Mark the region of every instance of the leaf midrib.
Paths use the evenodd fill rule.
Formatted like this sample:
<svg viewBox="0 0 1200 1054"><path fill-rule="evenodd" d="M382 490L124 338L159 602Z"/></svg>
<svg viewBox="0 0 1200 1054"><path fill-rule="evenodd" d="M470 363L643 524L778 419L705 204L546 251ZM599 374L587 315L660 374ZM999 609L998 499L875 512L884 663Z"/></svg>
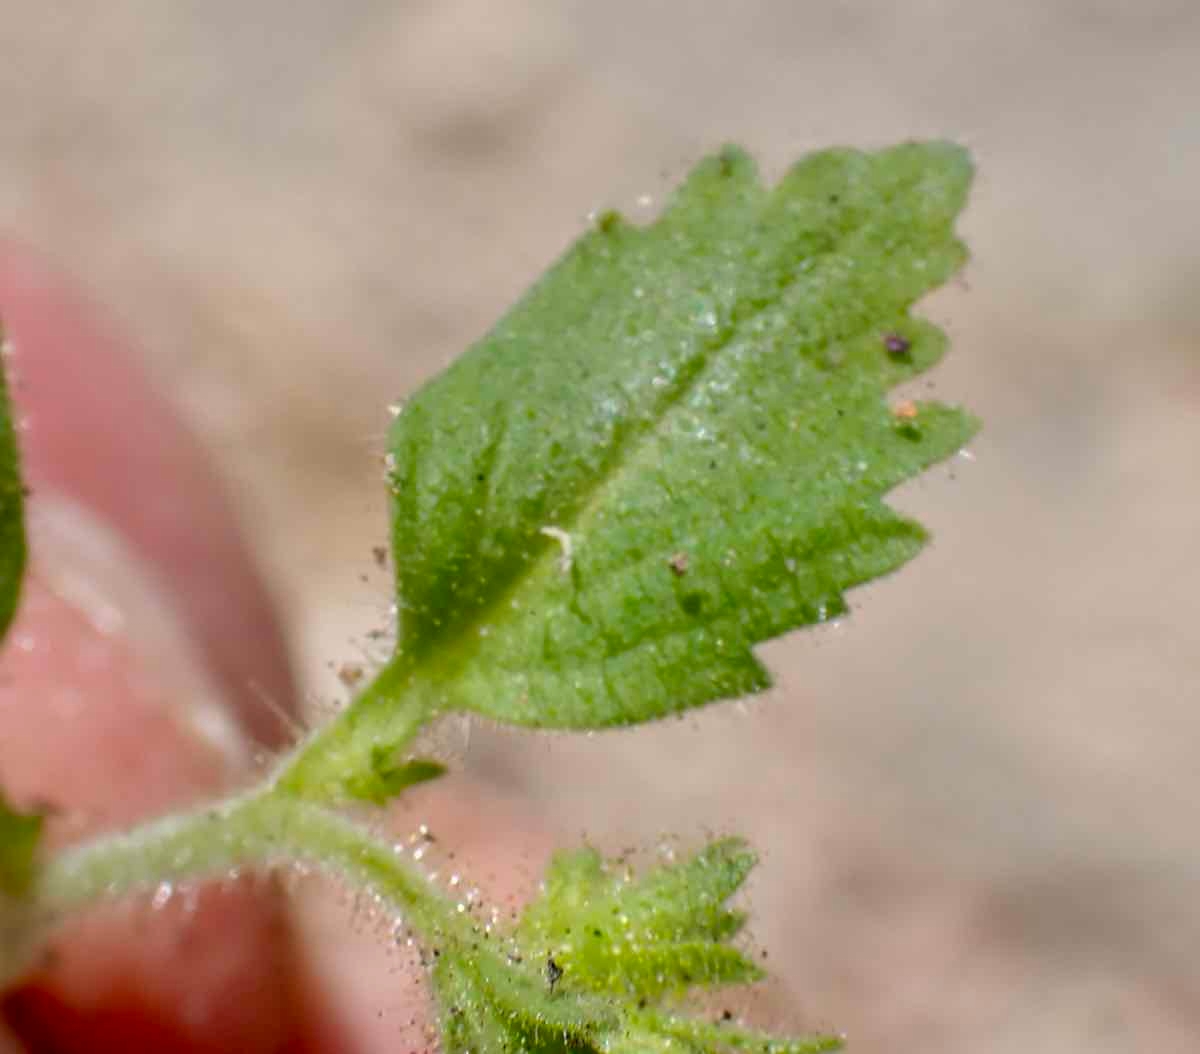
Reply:
<svg viewBox="0 0 1200 1054"><path fill-rule="evenodd" d="M652 411L628 430L627 435L614 444L606 465L594 475L594 483L568 520L542 526L558 526L574 538L595 514L604 496L637 461L636 451L652 437L660 434L663 425L671 415L698 386L699 380L754 321L774 310L803 277L808 277L812 270L801 271L798 263L770 300L744 314L738 313L735 305L730 308L731 319L721 334L707 343L679 372L670 387L666 388ZM557 562L560 554L556 543L549 539L540 555L531 560L502 587L491 601L479 607L473 615L463 621L453 636L431 649L424 663L448 682L453 682L458 671L479 645L479 628L497 623L502 617L495 614L510 609L514 598L532 582L558 572ZM856 234L869 226L870 213L863 220L847 228L828 247L803 260L819 260L832 256ZM759 204L760 216L763 207L771 201L769 192Z"/></svg>

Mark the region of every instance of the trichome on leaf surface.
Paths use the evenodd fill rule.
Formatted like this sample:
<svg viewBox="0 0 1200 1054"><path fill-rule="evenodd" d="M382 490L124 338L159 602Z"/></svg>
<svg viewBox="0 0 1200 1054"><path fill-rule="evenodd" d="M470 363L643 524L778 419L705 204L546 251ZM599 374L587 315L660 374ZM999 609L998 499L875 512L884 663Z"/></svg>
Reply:
<svg viewBox="0 0 1200 1054"><path fill-rule="evenodd" d="M961 448L977 427L969 414L937 403L888 403L889 390L932 366L946 347L941 331L909 313L914 301L956 272L966 255L952 228L970 185L971 163L961 148L935 141L869 153L837 149L806 156L770 189L745 153L730 147L698 164L655 223L639 228L607 212L474 348L409 400L393 426L386 455L399 620L394 655L342 713L280 760L263 784L233 799L44 857L36 852L40 821L0 799L0 976L20 968L16 944L28 945L47 919L106 896L245 866L307 861L375 894L430 949L443 1045L448 1052L714 1050L815 1051L840 1047L838 1036L775 1039L689 1011L687 997L707 986L755 981L761 972L734 944L744 916L726 906L755 860L743 843L729 838L638 877L611 868L591 849L558 854L538 898L509 931L462 913L434 882L341 808L352 801L383 803L443 769L408 753L415 733L437 717L460 710L531 728L590 729L633 724L766 688L770 676L753 654L756 643L845 612L845 590L898 568L924 545L925 531L883 503L889 489ZM0 404L0 617L5 625L16 603L24 556L20 480L6 397Z"/></svg>

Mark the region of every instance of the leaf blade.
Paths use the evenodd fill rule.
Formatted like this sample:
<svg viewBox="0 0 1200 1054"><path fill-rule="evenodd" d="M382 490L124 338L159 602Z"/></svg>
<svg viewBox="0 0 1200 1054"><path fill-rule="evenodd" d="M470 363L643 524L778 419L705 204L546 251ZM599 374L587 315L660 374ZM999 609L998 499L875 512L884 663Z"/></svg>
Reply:
<svg viewBox="0 0 1200 1054"><path fill-rule="evenodd" d="M740 839L720 839L681 861L661 865L636 878L607 863L592 849L557 854L550 864L542 896L527 907L514 935L526 958L554 960L564 970L564 983L576 989L635 1000L659 1000L666 994L682 994L694 986L753 982L762 976L760 969L727 941L741 929L742 914L728 908L725 902L739 889L755 862L755 856Z"/></svg>
<svg viewBox="0 0 1200 1054"><path fill-rule="evenodd" d="M898 483L963 446L976 425L965 413L935 405L920 407L917 423L900 428L884 399L887 389L933 365L946 345L937 329L907 315L912 301L957 270L966 253L951 231L971 174L965 154L945 144L911 144L873 155L834 150L805 159L771 192L763 187L746 155L728 150L699 165L658 223L643 229L604 217L477 346L412 400L391 434L393 539L398 576L401 639L406 662L429 665L452 706L536 727L596 727L633 723L765 687L770 679L753 654L754 644L845 610L844 590L898 567L921 548L925 532L888 509L881 496ZM903 355L887 350L891 335L902 336Z"/></svg>
<svg viewBox="0 0 1200 1054"><path fill-rule="evenodd" d="M753 1050L785 1054L808 1054L840 1048L836 1037L786 1038L751 1032L723 1020L719 1025L683 1014L679 1000L694 989L759 980L762 970L726 941L740 928L741 916L725 905L753 865L755 857L740 839L721 839L680 861L659 865L636 877L622 865L606 862L592 848L559 853L549 867L541 896L526 908L513 932L498 939L444 943L432 971L447 1049L465 1054L469 1050L535 1054L662 1050L706 1052Z"/></svg>

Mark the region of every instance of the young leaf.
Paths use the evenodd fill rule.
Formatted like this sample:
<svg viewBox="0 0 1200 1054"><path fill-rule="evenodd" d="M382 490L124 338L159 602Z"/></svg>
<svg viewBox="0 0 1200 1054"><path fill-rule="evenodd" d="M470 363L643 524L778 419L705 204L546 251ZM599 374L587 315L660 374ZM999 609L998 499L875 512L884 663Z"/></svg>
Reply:
<svg viewBox="0 0 1200 1054"><path fill-rule="evenodd" d="M634 1026L640 1033L682 1042L686 1051L707 1051L718 1050L735 1052L746 1051L755 1054L822 1054L843 1049L844 1037L837 1035L823 1034L804 1037L776 1037L725 1022L709 1022L692 1017L688 1018L651 1012L644 1012L633 1017ZM676 1043L667 1043L665 1050L678 1050ZM638 1045L631 1044L622 1049L634 1051L638 1049Z"/></svg>
<svg viewBox="0 0 1200 1054"><path fill-rule="evenodd" d="M345 783L351 797L381 805L398 796L408 787L436 779L445 773L445 767L439 762L420 758L403 761L393 760L392 753L385 748L378 748L373 752L370 764L363 772L349 777Z"/></svg>
<svg viewBox="0 0 1200 1054"><path fill-rule="evenodd" d="M550 867L543 896L528 908L514 932L507 956L501 954L504 942L490 941L441 949L433 974L446 1048L452 1054L529 1051L552 1052L686 1051L699 1053L750 1049L768 1054L803 1054L840 1049L841 1040L833 1035L784 1040L680 1014L663 1006L665 1000L702 986L753 981L761 975L756 966L725 942L739 930L743 917L724 906L753 864L753 855L736 839L715 842L683 863L662 866L637 880L606 865L593 850L558 855Z"/></svg>
<svg viewBox="0 0 1200 1054"><path fill-rule="evenodd" d="M714 843L684 863L658 869L635 881L606 867L597 852L587 849L555 856L547 876L544 895L526 910L516 934L519 945L531 956L554 960L573 984L603 994L656 999L667 993L682 993L695 984L748 983L761 977L760 969L724 941L738 933L743 918L723 903L735 892L753 866L754 856L741 841L730 839Z"/></svg>
<svg viewBox="0 0 1200 1054"><path fill-rule="evenodd" d="M698 165L656 224L638 229L607 213L477 346L408 402L390 438L393 545L398 577L401 661L438 685L445 706L471 709L505 721L541 727L596 727L636 722L765 687L769 676L751 652L756 643L845 611L844 590L895 569L921 549L926 533L882 503L888 489L962 447L976 427L966 413L933 403L889 409L886 391L934 364L945 347L941 332L907 313L913 301L954 273L966 254L951 230L972 174L966 153L950 144L908 144L873 154L840 149L807 157L768 190L743 152L730 148Z"/></svg>
<svg viewBox="0 0 1200 1054"><path fill-rule="evenodd" d="M26 547L23 518L23 490L11 403L9 399L4 364L0 354L0 638L7 631L16 610L26 558ZM3 347L3 334L0 332L0 347Z"/></svg>

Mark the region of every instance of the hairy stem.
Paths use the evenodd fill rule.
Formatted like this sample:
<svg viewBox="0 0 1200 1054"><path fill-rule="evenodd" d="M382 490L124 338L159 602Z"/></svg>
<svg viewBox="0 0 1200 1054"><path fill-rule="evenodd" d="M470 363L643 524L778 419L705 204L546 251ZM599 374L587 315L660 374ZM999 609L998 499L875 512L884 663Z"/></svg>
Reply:
<svg viewBox="0 0 1200 1054"><path fill-rule="evenodd" d="M176 882L225 874L242 868L292 863L307 864L333 874L378 897L428 945L472 938L473 922L400 855L400 849L321 804L348 798L347 780L370 770L380 752L390 758L398 754L437 711L436 697L427 683L413 676L408 665L398 658L387 665L333 724L322 729L287 758L265 786L241 796L151 822L124 833L105 836L57 855L46 863L39 877L36 900L22 912L23 918L44 923L94 902L140 890L168 888Z"/></svg>
<svg viewBox="0 0 1200 1054"><path fill-rule="evenodd" d="M404 748L440 708L440 697L429 681L415 675L411 666L402 655L396 655L332 723L323 728L284 763L276 778L276 786L288 794L313 801L336 802L359 796L349 790L348 781L371 771L378 753L390 760Z"/></svg>
<svg viewBox="0 0 1200 1054"><path fill-rule="evenodd" d="M271 791L149 824L128 833L101 839L57 856L46 865L39 888L38 906L55 915L103 898L192 878L208 877L246 866L288 862L307 863L347 879L381 898L427 942L468 937L472 920L458 914L454 905L399 855L397 848L375 837L360 826L318 806Z"/></svg>

